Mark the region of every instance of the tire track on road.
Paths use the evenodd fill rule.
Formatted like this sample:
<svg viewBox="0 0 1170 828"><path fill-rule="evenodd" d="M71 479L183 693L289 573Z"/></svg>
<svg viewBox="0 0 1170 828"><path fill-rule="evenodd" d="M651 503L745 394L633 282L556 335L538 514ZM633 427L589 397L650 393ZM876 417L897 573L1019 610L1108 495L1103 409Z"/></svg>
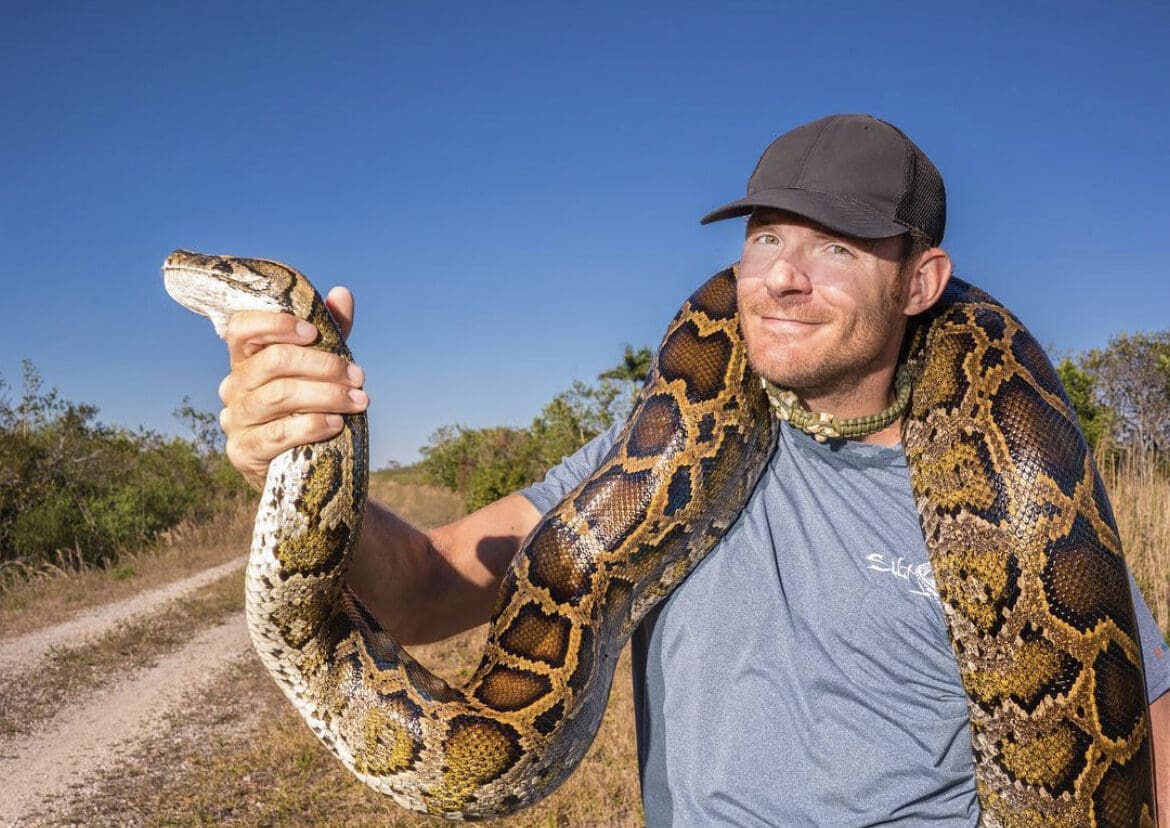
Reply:
<svg viewBox="0 0 1170 828"><path fill-rule="evenodd" d="M65 622L10 639L0 639L0 675L12 673L15 668L29 666L44 657L55 646L74 646L88 639L97 638L121 622L146 615L157 610L166 603L195 591L244 566L246 558L238 558L188 577L136 595L130 598L83 612Z"/></svg>

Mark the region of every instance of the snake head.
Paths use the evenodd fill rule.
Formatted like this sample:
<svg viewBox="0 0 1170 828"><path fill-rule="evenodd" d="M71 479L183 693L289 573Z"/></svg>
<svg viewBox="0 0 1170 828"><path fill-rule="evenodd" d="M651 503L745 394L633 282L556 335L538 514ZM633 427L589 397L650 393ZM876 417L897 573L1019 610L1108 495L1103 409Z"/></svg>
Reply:
<svg viewBox="0 0 1170 828"><path fill-rule="evenodd" d="M282 264L268 260L239 258L203 254L178 249L167 257L162 268L165 287L170 296L187 308L210 319L218 336L225 339L229 319L236 311L259 310L289 313L305 318L308 309L298 308L290 291L300 275L296 271Z"/></svg>

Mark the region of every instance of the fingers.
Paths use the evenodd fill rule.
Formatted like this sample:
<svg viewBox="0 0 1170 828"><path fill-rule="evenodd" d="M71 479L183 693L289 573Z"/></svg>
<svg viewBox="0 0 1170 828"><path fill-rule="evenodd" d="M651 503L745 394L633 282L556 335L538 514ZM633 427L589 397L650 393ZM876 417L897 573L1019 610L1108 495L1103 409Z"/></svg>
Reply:
<svg viewBox="0 0 1170 828"><path fill-rule="evenodd" d="M307 345L315 341L318 333L313 325L288 314L259 311L239 311L230 317L225 337L228 347L232 366L253 356L269 345L280 343Z"/></svg>
<svg viewBox="0 0 1170 828"><path fill-rule="evenodd" d="M354 299L352 294L346 287L338 286L331 289L325 299L326 305L341 331L343 339L347 339L352 329L354 317Z"/></svg>
<svg viewBox="0 0 1170 828"><path fill-rule="evenodd" d="M365 391L342 385L281 377L231 399L220 416L221 425L229 436L234 432L252 428L296 414L343 414L363 412L368 405L369 399Z"/></svg>
<svg viewBox="0 0 1170 828"><path fill-rule="evenodd" d="M270 461L284 451L297 446L329 439L339 433L343 426L343 418L337 414L312 413L285 417L251 428L233 431L227 439L225 450L230 461L254 487L259 488L263 486Z"/></svg>
<svg viewBox="0 0 1170 828"><path fill-rule="evenodd" d="M240 311L230 317L225 338L228 344L232 364L252 356L268 345L279 343L306 345L316 341L318 333L314 326L289 314L281 314L265 311ZM325 300L329 311L340 328L343 338L347 338L352 328L354 316L354 299L352 293L342 285L331 289Z"/></svg>
<svg viewBox="0 0 1170 828"><path fill-rule="evenodd" d="M235 372L221 384L221 391L226 387L225 406L220 415L220 425L227 436L226 451L230 462L257 488L263 485L269 462L280 453L294 447L335 437L343 428L342 414L360 413L368 408L369 398L365 391L349 385L294 377L278 377L246 391L232 392Z"/></svg>
<svg viewBox="0 0 1170 828"><path fill-rule="evenodd" d="M365 375L360 368L335 355L297 346L279 344L270 346L236 366L220 386L220 394L225 406L220 416L220 424L228 438L229 460L249 479L261 484L269 460L287 448L335 436L343 426L339 415L363 412L369 405L368 395L360 387Z"/></svg>
<svg viewBox="0 0 1170 828"><path fill-rule="evenodd" d="M266 347L252 356L233 364L232 371L220 385L219 394L225 405L231 405L234 400L275 380L283 378L296 378L322 382L331 382L351 388L358 388L364 383L364 371L341 356L307 347L278 343Z"/></svg>
<svg viewBox="0 0 1170 828"><path fill-rule="evenodd" d="M226 334L232 369L219 386L219 395L225 406L219 420L227 438L226 449L229 460L255 487L262 487L269 462L284 450L335 436L343 427L342 415L365 411L370 401L361 387L365 379L363 370L340 356L308 347L319 338L315 326L287 314L244 310L231 316ZM328 305L345 336L352 327L354 302L351 294L345 288L336 288L329 294Z"/></svg>

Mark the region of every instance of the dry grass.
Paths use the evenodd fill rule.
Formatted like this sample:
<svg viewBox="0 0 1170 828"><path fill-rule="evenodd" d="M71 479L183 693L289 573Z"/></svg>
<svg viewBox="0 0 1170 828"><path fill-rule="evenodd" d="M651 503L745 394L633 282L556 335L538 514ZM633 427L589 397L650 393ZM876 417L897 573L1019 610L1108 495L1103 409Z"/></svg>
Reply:
<svg viewBox="0 0 1170 828"><path fill-rule="evenodd" d="M1100 462L1105 485L1109 493L1127 561L1163 632L1170 635L1170 478L1151 452L1137 453L1124 453L1119 459Z"/></svg>
<svg viewBox="0 0 1170 828"><path fill-rule="evenodd" d="M383 472L371 473L369 494L371 498L420 528L427 529L451 522L465 513L465 506L461 497L457 494L444 488L426 484L414 484L399 482Z"/></svg>
<svg viewBox="0 0 1170 828"><path fill-rule="evenodd" d="M60 818L67 823L186 825L273 825L434 826L447 823L405 811L388 798L364 787L318 742L257 663L253 662L232 671L226 679L202 694L189 712L171 718L166 729L148 743L135 760L108 771L100 781L70 803ZM625 826L641 824L633 730L628 658L621 659L613 696L597 740L575 775L545 802L497 824L513 826ZM473 669L476 633L419 651L420 656L446 674L456 675Z"/></svg>

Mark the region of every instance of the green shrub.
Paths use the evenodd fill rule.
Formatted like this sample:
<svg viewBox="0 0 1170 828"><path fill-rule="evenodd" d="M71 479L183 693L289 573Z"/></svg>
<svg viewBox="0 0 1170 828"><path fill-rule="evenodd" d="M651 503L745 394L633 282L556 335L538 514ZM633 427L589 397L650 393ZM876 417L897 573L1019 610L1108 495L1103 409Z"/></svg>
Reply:
<svg viewBox="0 0 1170 828"><path fill-rule="evenodd" d="M248 489L207 434L207 418L187 406L177 414L202 430L195 441L106 426L96 422L97 407L63 401L56 390L42 393L40 377L27 361L24 372L24 393L16 405L4 393L6 386L0 379L0 561L21 560L30 563L56 559L58 550L74 550L71 560L92 564L116 560L119 552L145 543L158 533L187 520L207 519Z"/></svg>
<svg viewBox="0 0 1170 828"><path fill-rule="evenodd" d="M575 451L614 422L615 417L624 415L630 403L622 397L622 388L610 379L603 378L597 387L591 387L579 381L553 398L527 428L499 427L472 429L462 426L443 426L432 435L429 443L420 450L424 458L416 467L428 481L463 494L468 510L474 510L541 479L547 469Z"/></svg>

